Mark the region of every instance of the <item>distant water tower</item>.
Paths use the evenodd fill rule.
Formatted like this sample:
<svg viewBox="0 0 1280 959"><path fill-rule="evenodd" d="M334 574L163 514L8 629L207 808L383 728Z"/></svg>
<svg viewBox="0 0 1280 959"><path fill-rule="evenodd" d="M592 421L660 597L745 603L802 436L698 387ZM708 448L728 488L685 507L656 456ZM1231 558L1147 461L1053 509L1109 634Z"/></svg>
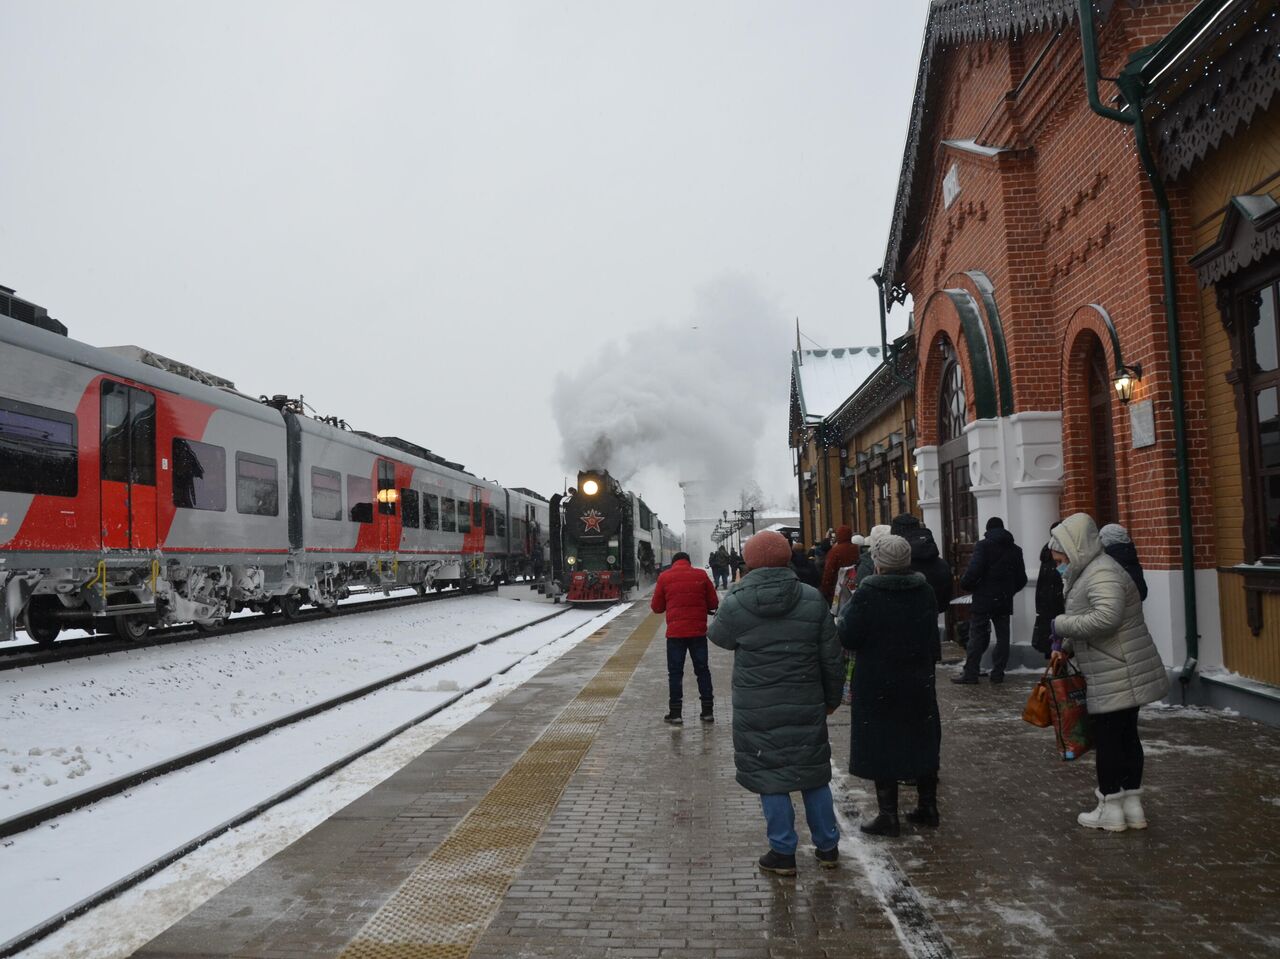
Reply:
<svg viewBox="0 0 1280 959"><path fill-rule="evenodd" d="M710 536L721 517L721 512L715 499L715 491L711 483L700 480L687 480L679 483L684 495L684 550L690 554L693 567L705 566L710 553L717 547Z"/></svg>

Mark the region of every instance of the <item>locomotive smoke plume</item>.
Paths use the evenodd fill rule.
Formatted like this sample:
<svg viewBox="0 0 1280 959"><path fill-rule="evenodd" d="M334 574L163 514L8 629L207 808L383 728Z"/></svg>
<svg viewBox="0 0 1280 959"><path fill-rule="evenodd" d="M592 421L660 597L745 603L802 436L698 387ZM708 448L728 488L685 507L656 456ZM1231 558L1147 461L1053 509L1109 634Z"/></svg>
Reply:
<svg viewBox="0 0 1280 959"><path fill-rule="evenodd" d="M761 436L768 408L786 404L788 332L782 312L743 277L726 277L699 290L689 319L630 335L623 344L607 343L595 356L587 357L577 371L558 375L552 397L567 470L601 465L626 484L639 473L675 482L687 479L705 480L728 507L736 504L738 490L754 478L758 442L784 443L782 434Z"/></svg>

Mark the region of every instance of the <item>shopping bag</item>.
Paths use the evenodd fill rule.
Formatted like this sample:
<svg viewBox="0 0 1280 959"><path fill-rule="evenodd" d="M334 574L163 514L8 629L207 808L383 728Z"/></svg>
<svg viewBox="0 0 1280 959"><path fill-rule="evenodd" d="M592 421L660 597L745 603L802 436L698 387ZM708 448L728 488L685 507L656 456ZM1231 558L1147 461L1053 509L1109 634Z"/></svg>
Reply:
<svg viewBox="0 0 1280 959"><path fill-rule="evenodd" d="M1053 725L1052 710L1050 703L1050 695L1048 686L1049 672L1047 668L1041 678L1032 689L1023 710L1022 719L1026 722L1036 727L1047 728Z"/></svg>
<svg viewBox="0 0 1280 959"><path fill-rule="evenodd" d="M1068 661L1067 669L1047 679L1048 696L1058 749L1063 760L1070 761L1079 758L1092 747L1093 743L1086 701L1086 680L1075 665Z"/></svg>

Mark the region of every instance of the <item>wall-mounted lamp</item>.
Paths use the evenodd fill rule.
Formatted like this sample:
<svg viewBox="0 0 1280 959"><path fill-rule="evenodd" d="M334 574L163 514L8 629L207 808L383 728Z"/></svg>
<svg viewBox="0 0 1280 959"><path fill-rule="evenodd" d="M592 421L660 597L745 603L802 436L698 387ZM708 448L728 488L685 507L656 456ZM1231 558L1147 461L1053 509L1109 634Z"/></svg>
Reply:
<svg viewBox="0 0 1280 959"><path fill-rule="evenodd" d="M1134 384L1142 379L1142 366L1139 362L1129 366L1122 366L1121 370L1115 377L1113 382L1119 398L1122 403L1128 404L1133 397Z"/></svg>

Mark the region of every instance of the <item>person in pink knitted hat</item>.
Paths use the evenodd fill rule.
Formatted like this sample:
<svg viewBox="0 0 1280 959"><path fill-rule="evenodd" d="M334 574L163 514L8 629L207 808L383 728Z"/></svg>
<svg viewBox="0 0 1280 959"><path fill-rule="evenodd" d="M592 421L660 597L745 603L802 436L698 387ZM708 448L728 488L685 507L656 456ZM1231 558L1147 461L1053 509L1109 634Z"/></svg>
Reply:
<svg viewBox="0 0 1280 959"><path fill-rule="evenodd" d="M742 553L749 571L727 594L708 632L708 641L733 653L733 735L738 783L760 796L769 849L758 861L762 871L795 876L798 841L791 793L800 792L817 862L821 868L835 868L839 860L839 832L829 785L831 774L827 718L840 704L845 671L834 623L819 590L799 582L791 562L791 549L785 536L766 530L749 538Z"/></svg>

